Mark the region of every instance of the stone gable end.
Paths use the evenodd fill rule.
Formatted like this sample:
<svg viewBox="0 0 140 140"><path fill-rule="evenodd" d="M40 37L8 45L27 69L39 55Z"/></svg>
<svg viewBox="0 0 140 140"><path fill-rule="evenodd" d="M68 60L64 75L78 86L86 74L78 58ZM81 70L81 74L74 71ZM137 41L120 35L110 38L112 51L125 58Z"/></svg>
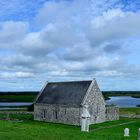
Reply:
<svg viewBox="0 0 140 140"><path fill-rule="evenodd" d="M101 92L95 79L91 84L84 99L82 104L84 105L85 104L89 106L88 109L91 116L91 121L90 119L91 124L103 122L106 120L105 110L106 111L105 105L105 101Z"/></svg>

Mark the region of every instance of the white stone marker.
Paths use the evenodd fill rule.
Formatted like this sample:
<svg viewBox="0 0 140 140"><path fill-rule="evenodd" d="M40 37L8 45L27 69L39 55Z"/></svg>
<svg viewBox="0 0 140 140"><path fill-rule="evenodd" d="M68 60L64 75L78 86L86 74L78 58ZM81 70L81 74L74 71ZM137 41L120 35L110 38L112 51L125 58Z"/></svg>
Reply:
<svg viewBox="0 0 140 140"><path fill-rule="evenodd" d="M129 137L129 128L125 128L124 131L124 135L125 137Z"/></svg>
<svg viewBox="0 0 140 140"><path fill-rule="evenodd" d="M87 109L88 109L88 106L86 105L84 106L83 107L83 111L81 117L82 117L81 122L81 131L84 131L89 132L90 116L90 115Z"/></svg>
<svg viewBox="0 0 140 140"><path fill-rule="evenodd" d="M140 127L138 130L138 140L140 140Z"/></svg>

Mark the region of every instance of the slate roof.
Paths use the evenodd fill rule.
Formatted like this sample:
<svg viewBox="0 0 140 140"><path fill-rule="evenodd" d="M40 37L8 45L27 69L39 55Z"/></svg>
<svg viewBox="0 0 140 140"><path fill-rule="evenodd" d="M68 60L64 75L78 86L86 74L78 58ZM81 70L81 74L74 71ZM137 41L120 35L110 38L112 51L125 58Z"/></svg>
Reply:
<svg viewBox="0 0 140 140"><path fill-rule="evenodd" d="M44 89L41 94L38 98L36 102L37 103L53 104L66 105L80 105L88 89L92 81L74 81L72 82L54 82L48 83Z"/></svg>

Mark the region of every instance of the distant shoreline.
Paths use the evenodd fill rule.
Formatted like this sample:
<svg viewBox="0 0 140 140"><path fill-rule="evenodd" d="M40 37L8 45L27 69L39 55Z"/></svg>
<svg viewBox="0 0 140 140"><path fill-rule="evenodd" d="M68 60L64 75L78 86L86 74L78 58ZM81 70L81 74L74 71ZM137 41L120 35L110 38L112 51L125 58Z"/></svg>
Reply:
<svg viewBox="0 0 140 140"><path fill-rule="evenodd" d="M33 102L37 95L38 95L39 91L24 91L18 92L20 91L12 92L14 91L10 92L9 91L7 92L0 92L0 102ZM105 100L109 100L110 98L108 97L117 96L130 96L134 98L140 98L140 91L102 91L103 95L105 99Z"/></svg>

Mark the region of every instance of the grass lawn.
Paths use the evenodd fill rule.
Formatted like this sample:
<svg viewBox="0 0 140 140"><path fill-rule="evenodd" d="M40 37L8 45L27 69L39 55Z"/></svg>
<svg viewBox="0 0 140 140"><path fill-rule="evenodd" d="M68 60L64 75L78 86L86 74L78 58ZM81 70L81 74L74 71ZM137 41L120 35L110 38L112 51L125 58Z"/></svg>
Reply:
<svg viewBox="0 0 140 140"><path fill-rule="evenodd" d="M140 126L140 120L136 119L120 119L119 121L107 122L99 124L91 125L90 128L91 131L89 133L83 132L80 131L80 127L67 125L59 124L48 123L35 121L31 120L34 118L30 115L13 115L9 117L12 118L21 119L24 121L22 122L2 121L0 121L0 140L136 140L137 138L137 131ZM130 137L128 138L124 138L123 136L123 132L126 127L130 128ZM99 130L95 130L95 129L103 127L110 126L123 123L127 123L128 122L132 122L129 124L127 124L119 126L115 126L111 128L103 128Z"/></svg>

